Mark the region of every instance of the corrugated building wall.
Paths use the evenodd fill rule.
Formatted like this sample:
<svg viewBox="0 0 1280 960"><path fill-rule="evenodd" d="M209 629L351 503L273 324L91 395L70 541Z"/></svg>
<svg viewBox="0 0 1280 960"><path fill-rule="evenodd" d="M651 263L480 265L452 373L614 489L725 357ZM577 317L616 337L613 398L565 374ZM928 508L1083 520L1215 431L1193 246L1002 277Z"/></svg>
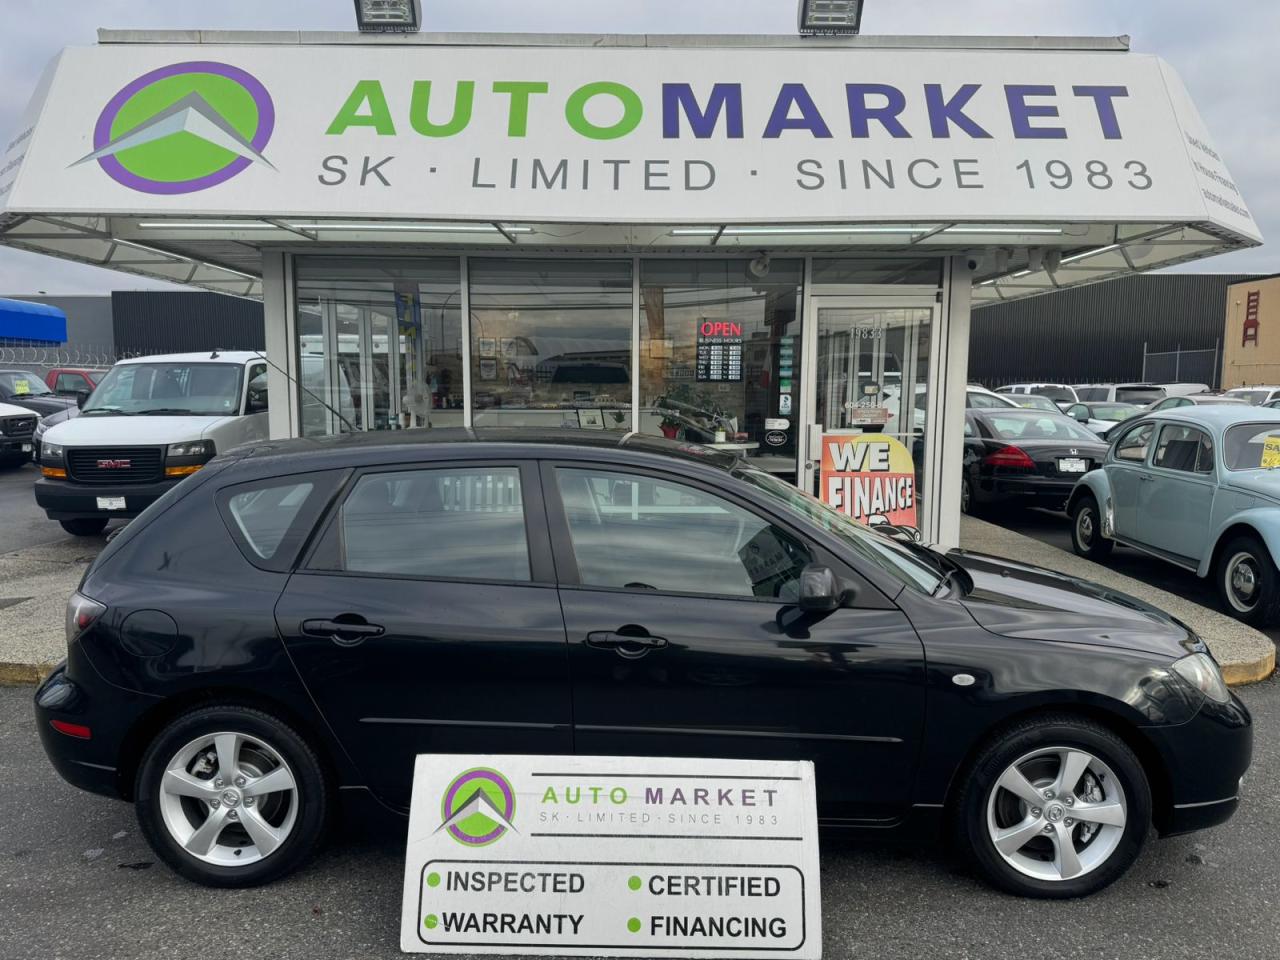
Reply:
<svg viewBox="0 0 1280 960"><path fill-rule="evenodd" d="M1037 381L1073 383L1138 381L1143 378L1144 343L1149 352L1212 349L1223 339L1228 285L1251 278L1250 274L1145 274L1092 284L1047 295L978 308L972 318L969 364L970 380L992 387L1014 382ZM1155 376L1162 382L1173 377Z"/></svg>
<svg viewBox="0 0 1280 960"><path fill-rule="evenodd" d="M204 351L216 349L263 350L265 346L263 306L261 302L209 292L165 291L115 291L111 296L115 347L120 356Z"/></svg>

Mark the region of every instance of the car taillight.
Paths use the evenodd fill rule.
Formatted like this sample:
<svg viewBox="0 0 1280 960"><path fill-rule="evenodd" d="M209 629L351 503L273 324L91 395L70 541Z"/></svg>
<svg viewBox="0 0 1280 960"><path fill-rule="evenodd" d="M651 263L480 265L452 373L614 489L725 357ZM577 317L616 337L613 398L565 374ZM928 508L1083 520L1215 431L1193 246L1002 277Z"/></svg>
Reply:
<svg viewBox="0 0 1280 960"><path fill-rule="evenodd" d="M982 461L986 464L993 467L1023 469L1035 469L1035 463L1025 451L1014 445L1008 445L987 455Z"/></svg>
<svg viewBox="0 0 1280 960"><path fill-rule="evenodd" d="M69 644L93 624L106 610L106 606L77 592L72 595L67 605L65 623L66 639Z"/></svg>

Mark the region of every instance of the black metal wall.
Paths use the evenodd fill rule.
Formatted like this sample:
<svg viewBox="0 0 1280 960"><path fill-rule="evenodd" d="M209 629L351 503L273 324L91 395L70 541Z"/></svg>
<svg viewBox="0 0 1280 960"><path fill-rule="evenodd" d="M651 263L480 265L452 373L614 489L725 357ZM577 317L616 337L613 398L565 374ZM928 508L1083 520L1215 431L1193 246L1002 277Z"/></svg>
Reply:
<svg viewBox="0 0 1280 960"><path fill-rule="evenodd" d="M263 306L260 302L208 292L182 291L116 291L111 294L115 349L120 357L164 353L195 352L218 349L265 350Z"/></svg>
<svg viewBox="0 0 1280 960"><path fill-rule="evenodd" d="M1149 351L1211 349L1224 333L1226 286L1253 276L1236 274L1145 274L1097 283L1045 295L975 309L972 316L969 362L969 380L993 387L1012 382L1037 381L1075 383L1136 381L1142 379L1144 343Z"/></svg>

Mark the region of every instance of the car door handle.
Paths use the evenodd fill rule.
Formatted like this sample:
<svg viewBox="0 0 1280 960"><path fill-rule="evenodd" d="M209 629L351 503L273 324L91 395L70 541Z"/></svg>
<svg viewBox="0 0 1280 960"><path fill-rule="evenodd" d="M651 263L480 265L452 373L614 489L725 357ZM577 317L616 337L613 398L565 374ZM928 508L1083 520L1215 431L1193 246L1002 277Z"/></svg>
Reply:
<svg viewBox="0 0 1280 960"><path fill-rule="evenodd" d="M1138 479L1143 482L1153 482L1155 478L1153 476L1145 474L1139 474Z"/></svg>
<svg viewBox="0 0 1280 960"><path fill-rule="evenodd" d="M612 649L620 656L629 659L635 659L646 655L650 650L668 647L668 642L666 638L655 636L626 634L614 631L598 631L587 634L586 641L587 646L598 649Z"/></svg>
<svg viewBox="0 0 1280 960"><path fill-rule="evenodd" d="M381 635L386 631L382 626L369 623L357 615L343 615L336 619L315 619L303 621L301 628L303 634L311 637L326 638L341 646L356 646L366 638Z"/></svg>

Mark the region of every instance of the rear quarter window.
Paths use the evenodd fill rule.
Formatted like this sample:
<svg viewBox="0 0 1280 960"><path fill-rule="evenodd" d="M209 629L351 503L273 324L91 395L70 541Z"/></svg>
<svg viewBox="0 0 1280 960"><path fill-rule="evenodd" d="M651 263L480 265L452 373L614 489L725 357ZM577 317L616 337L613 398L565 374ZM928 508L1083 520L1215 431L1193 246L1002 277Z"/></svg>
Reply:
<svg viewBox="0 0 1280 960"><path fill-rule="evenodd" d="M219 511L228 530L244 558L256 567L279 572L290 570L302 546L306 542L343 476L343 471L324 471L315 473L275 477L229 486L219 491L217 498Z"/></svg>

